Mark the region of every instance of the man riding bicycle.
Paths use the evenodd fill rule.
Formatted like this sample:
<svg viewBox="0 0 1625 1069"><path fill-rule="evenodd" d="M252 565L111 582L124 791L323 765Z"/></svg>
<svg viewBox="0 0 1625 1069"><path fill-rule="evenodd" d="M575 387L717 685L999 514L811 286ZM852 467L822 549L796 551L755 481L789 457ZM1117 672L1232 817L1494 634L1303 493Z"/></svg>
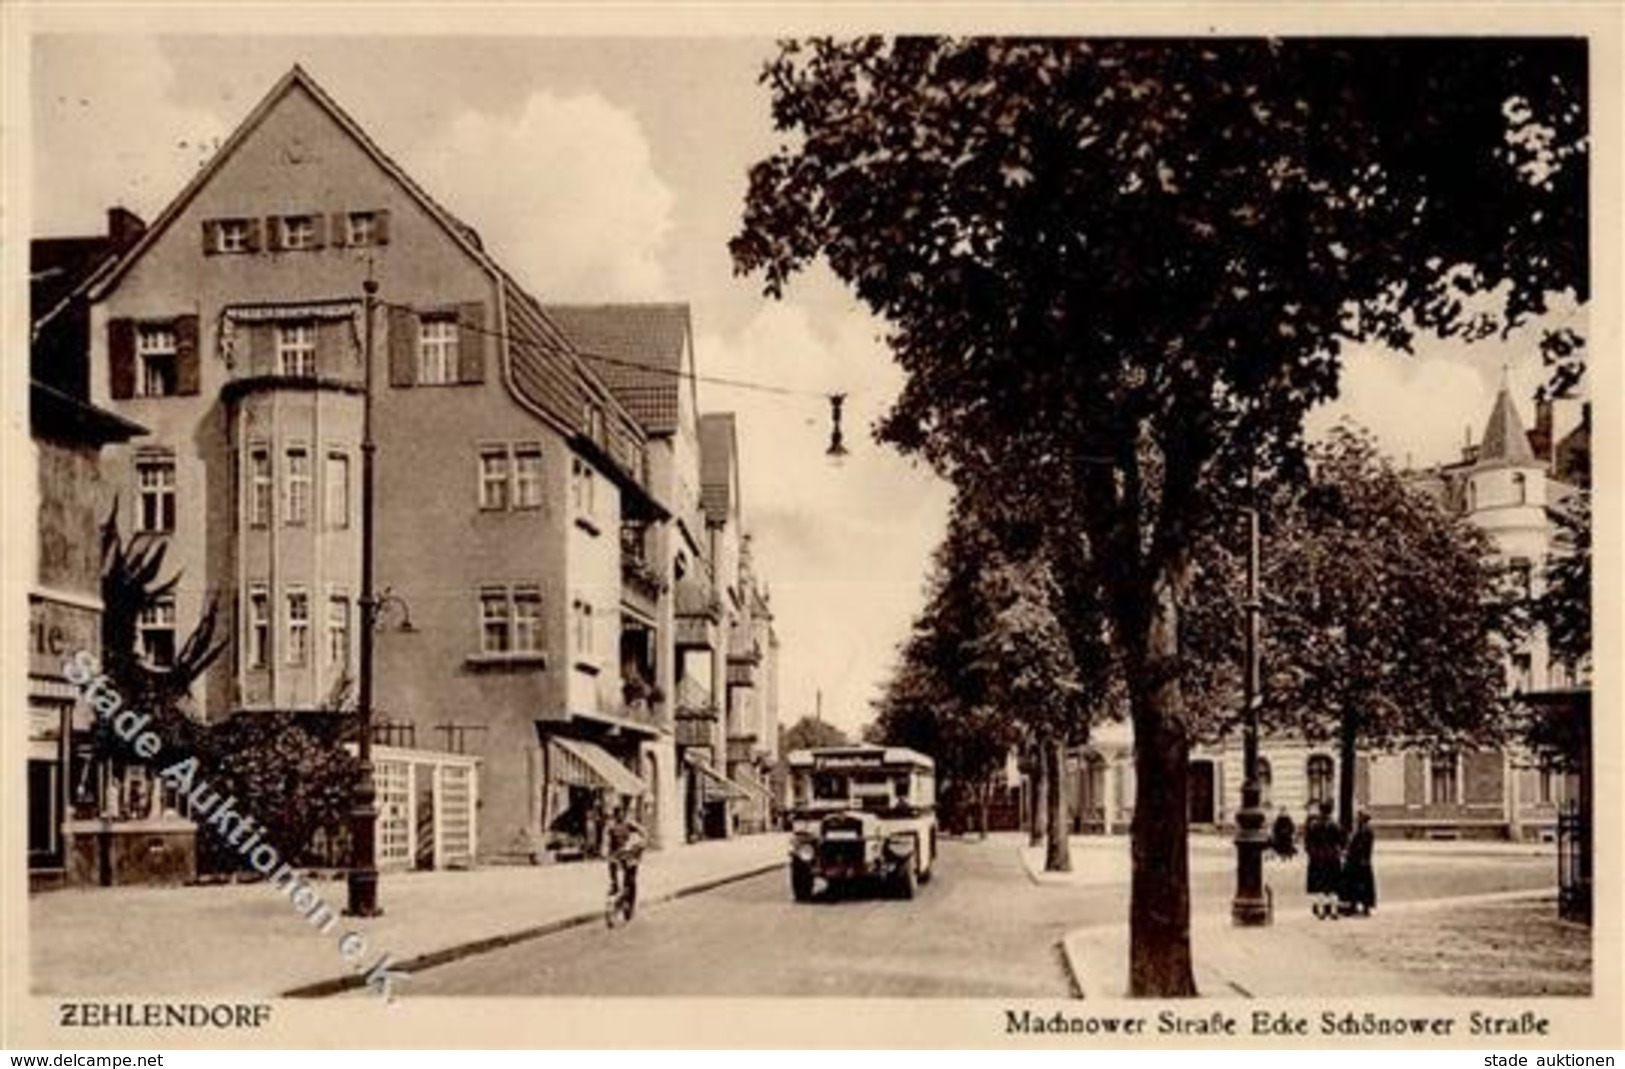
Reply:
<svg viewBox="0 0 1625 1069"><path fill-rule="evenodd" d="M611 897L620 896L628 919L635 907L638 865L648 837L644 828L628 816L624 806L617 806L603 831L603 852L609 864Z"/></svg>

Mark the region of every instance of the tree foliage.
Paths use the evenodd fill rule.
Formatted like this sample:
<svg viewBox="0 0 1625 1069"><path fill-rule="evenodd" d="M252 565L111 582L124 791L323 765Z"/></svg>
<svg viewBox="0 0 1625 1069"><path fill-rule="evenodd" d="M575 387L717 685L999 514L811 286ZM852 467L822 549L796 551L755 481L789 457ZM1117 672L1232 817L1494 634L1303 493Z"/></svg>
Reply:
<svg viewBox="0 0 1625 1069"><path fill-rule="evenodd" d="M1579 488L1547 512L1554 529L1552 550L1544 575L1544 589L1535 606L1534 617L1546 630L1548 647L1554 660L1577 678L1584 678L1590 671L1592 655L1591 495L1589 488Z"/></svg>
<svg viewBox="0 0 1625 1069"><path fill-rule="evenodd" d="M851 741L843 730L833 725L812 717L803 716L788 728L783 729L779 742L781 753L795 750L848 745Z"/></svg>
<svg viewBox="0 0 1625 1069"><path fill-rule="evenodd" d="M1135 995L1192 995L1185 792L1192 724L1182 687L1180 609L1192 580L1193 550L1215 507L1212 489L1252 466L1290 471L1300 464L1303 414L1336 393L1341 347L1350 338L1408 348L1417 330L1479 338L1542 313L1555 290L1588 299L1585 42L1573 40L1114 40L872 38L786 42L763 73L783 145L753 167L734 263L779 295L795 273L819 257L884 321L906 385L880 430L883 439L926 458L956 482L1044 469L1057 489L1031 503L1043 528L1084 535L1083 566L1108 615L1135 722L1137 778L1130 979ZM1556 370L1577 367L1578 337ZM1493 309L1468 301L1492 293Z"/></svg>
<svg viewBox="0 0 1625 1069"><path fill-rule="evenodd" d="M236 798L235 808L264 829L262 837L293 863L304 860L318 829L341 835L360 770L359 761L341 746L351 721L316 712L301 714L288 711L242 712L218 723L204 723L191 708L191 687L225 651L227 640L219 636L218 605L212 599L167 666L146 663L138 641L142 613L172 596L181 575L162 578L168 542L140 534L121 536L116 504L102 529L102 668L123 706L150 716L146 726L161 740L158 755L151 763L137 756L107 718L97 717L94 733L97 756L115 770L130 766L153 764L160 768L195 757L199 776L220 799ZM207 829L201 829L198 842L200 866L215 871L247 868L246 858Z"/></svg>

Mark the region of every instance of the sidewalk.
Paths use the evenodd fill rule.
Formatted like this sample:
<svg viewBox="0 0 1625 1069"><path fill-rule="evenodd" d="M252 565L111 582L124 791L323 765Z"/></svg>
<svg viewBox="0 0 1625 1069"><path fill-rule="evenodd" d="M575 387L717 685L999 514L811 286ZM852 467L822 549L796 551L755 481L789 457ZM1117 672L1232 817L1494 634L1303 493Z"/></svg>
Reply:
<svg viewBox="0 0 1625 1069"><path fill-rule="evenodd" d="M55 891L32 896L29 905L33 993L78 996L137 995L275 996L325 994L358 984L361 978L339 953L338 942L348 931L362 932L368 945L362 971L387 953L391 968L412 971L583 923L601 922L607 879L603 863L586 862L539 866L496 866L463 872L414 872L383 875L378 892L384 915L361 922L342 917L324 934L298 914L287 896L263 883L179 888L122 888ZM640 875L640 905L650 905L784 866L787 856L785 835L773 833L693 844L646 855ZM344 907L345 885L342 879L310 885L336 913Z"/></svg>
<svg viewBox="0 0 1625 1069"><path fill-rule="evenodd" d="M1373 917L1318 921L1301 912L1276 915L1273 925L1259 928L1237 928L1228 915L1193 916L1191 926L1192 960L1197 988L1203 998L1305 998L1424 997L1459 993L1390 964L1347 951L1338 942L1360 936L1376 942L1389 937L1389 929L1444 911L1551 899L1551 891L1529 891L1404 902L1383 907ZM1126 923L1079 929L1065 935L1062 945L1066 965L1084 999L1124 999L1128 992L1129 935Z"/></svg>
<svg viewBox="0 0 1625 1069"><path fill-rule="evenodd" d="M1023 861L1030 878L1038 884L1098 885L1129 882L1131 859L1128 835L1090 835L1069 837L1075 870L1070 873L1044 873L1044 847L1020 846ZM1453 841L1401 840L1381 839L1376 843L1384 868L1435 865L1441 862L1501 857L1550 857L1555 865L1555 844L1463 840ZM1223 835L1197 833L1189 838L1190 873L1233 871L1236 857L1233 839ZM1270 873L1273 862L1266 860L1266 874Z"/></svg>

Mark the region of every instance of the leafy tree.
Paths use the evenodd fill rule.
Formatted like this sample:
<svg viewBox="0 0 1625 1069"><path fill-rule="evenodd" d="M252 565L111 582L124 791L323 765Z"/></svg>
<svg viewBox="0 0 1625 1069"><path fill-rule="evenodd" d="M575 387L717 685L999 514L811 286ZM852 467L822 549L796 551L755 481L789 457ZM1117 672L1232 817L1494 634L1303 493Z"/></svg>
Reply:
<svg viewBox="0 0 1625 1069"><path fill-rule="evenodd" d="M1537 622L1545 627L1549 650L1554 660L1577 678L1583 678L1590 670L1592 653L1591 608L1592 575L1591 570L1591 500L1589 488L1581 488L1547 511L1554 526L1553 550L1545 570L1543 591L1533 610Z"/></svg>
<svg viewBox="0 0 1625 1069"><path fill-rule="evenodd" d="M191 687L224 652L228 640L218 637L218 605L212 600L167 665L150 665L143 659L138 627L142 613L173 593L180 574L161 579L168 542L143 535L120 536L116 503L102 530L103 566L102 667L124 706L151 715L147 726L161 739L157 763L164 766L195 757L200 777L219 798L236 798L235 808L265 830L260 840L271 843L291 863L304 859L317 831L342 832L360 767L357 759L342 748L344 731L354 723L348 718L277 711L241 713L211 725L192 715ZM98 756L114 770L147 763L111 730L112 724L98 717L95 733ZM201 868L217 871L244 868L247 860L216 836L203 831L198 843ZM342 704L344 687L336 684L333 699Z"/></svg>
<svg viewBox="0 0 1625 1069"><path fill-rule="evenodd" d="M1510 725L1505 694L1504 648L1520 629L1514 594L1493 562L1493 545L1477 527L1392 467L1367 434L1342 425L1310 452L1311 474L1306 485L1275 483L1260 490L1266 596L1262 654L1269 690L1260 715L1265 729L1336 741L1340 755L1339 818L1347 828L1353 824L1356 749L1382 750L1419 744L1442 749L1502 742ZM1233 558L1214 570L1235 575L1243 547L1212 544L1208 551ZM1238 607L1246 594L1239 583L1217 594Z"/></svg>
<svg viewBox="0 0 1625 1069"><path fill-rule="evenodd" d="M937 551L927 604L902 648L898 666L876 707L877 715L868 735L871 741L906 746L931 755L936 762L939 791L961 813L966 805L975 805L981 832L985 834L987 796L991 780L1022 736L1011 707L988 701L983 682L972 669L970 647L978 637L987 608L976 581L976 560L969 543L974 534L957 522Z"/></svg>
<svg viewBox="0 0 1625 1069"><path fill-rule="evenodd" d="M116 500L102 528L102 669L125 707L141 710L152 716L147 728L160 738L162 753L180 758L197 753L204 745L205 727L188 713L191 686L227 648L225 638L216 639L218 620L217 604L211 600L200 619L166 665L152 665L144 658L139 636L142 613L173 595L180 573L161 579L169 542L141 534L121 537L118 522L119 509ZM93 745L99 759L116 769L137 762L126 743L113 733L111 721L98 716L93 731Z"/></svg>
<svg viewBox="0 0 1625 1069"><path fill-rule="evenodd" d="M1060 469L1055 491L1030 503L1047 529L1085 535L1083 566L1104 604L1130 698L1136 758L1130 981L1133 995L1191 996L1186 794L1191 717L1183 689L1180 612L1213 491L1246 467L1295 467L1305 411L1336 393L1341 345L1349 337L1407 349L1417 329L1477 338L1544 312L1551 290L1587 298L1585 44L1574 40L1037 40L868 37L785 42L763 73L783 145L751 170L742 229L730 245L738 270L761 273L767 293L780 295L794 273L819 257L888 324L890 346L908 378L880 436L960 482L963 473ZM1466 298L1493 293L1494 316ZM1099 633L1068 615L1071 634Z"/></svg>
<svg viewBox="0 0 1625 1069"><path fill-rule="evenodd" d="M803 716L791 726L782 730L779 743L781 753L794 750L849 745L850 739L841 729L820 719Z"/></svg>

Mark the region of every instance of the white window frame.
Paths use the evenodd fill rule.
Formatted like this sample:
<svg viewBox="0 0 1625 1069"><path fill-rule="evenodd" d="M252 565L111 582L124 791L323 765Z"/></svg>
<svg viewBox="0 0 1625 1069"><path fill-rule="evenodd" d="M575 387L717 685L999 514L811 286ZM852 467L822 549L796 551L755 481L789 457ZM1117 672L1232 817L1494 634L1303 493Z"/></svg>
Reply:
<svg viewBox="0 0 1625 1069"><path fill-rule="evenodd" d="M479 590L480 640L480 653L489 656L506 656L512 653L513 607L510 589L504 586L488 585Z"/></svg>
<svg viewBox="0 0 1625 1069"><path fill-rule="evenodd" d="M542 595L538 585L519 585L513 588L512 597L510 648L514 654L536 654L542 651Z"/></svg>
<svg viewBox="0 0 1625 1069"><path fill-rule="evenodd" d="M311 449L302 445L289 445L284 451L286 500L284 520L286 526L307 526L310 521L312 483L311 466ZM303 473L297 470L296 459L303 459Z"/></svg>
<svg viewBox="0 0 1625 1069"><path fill-rule="evenodd" d="M310 664L310 599L308 591L302 587L288 589L286 596L286 624L287 640L286 663L291 666L302 667Z"/></svg>
<svg viewBox="0 0 1625 1069"><path fill-rule="evenodd" d="M217 221L215 225L216 244L215 251L221 253L244 253L248 251L249 222L245 219L227 219Z"/></svg>
<svg viewBox="0 0 1625 1069"><path fill-rule="evenodd" d="M346 244L352 246L369 246L376 243L376 233L377 217L375 211L349 212L346 217Z"/></svg>
<svg viewBox="0 0 1625 1069"><path fill-rule="evenodd" d="M177 384L179 347L177 333L171 324L138 324L136 330L136 397L159 397L174 396Z"/></svg>
<svg viewBox="0 0 1625 1069"><path fill-rule="evenodd" d="M513 446L511 468L513 475L513 484L511 496L511 507L516 510L539 509L542 504L543 492L543 453L540 443L530 442L519 442Z"/></svg>
<svg viewBox="0 0 1625 1069"><path fill-rule="evenodd" d="M173 457L150 456L138 458L136 462L138 493L138 514L139 530L146 533L171 533L175 530L176 516L176 465ZM149 513L156 516L156 522L150 522Z"/></svg>
<svg viewBox="0 0 1625 1069"><path fill-rule="evenodd" d="M173 595L164 595L142 608L138 618L138 634L142 661L152 668L161 668L171 666L176 648L176 607ZM169 660L159 661L152 656L151 637L167 633L169 640Z"/></svg>
<svg viewBox="0 0 1625 1069"><path fill-rule="evenodd" d="M480 447L478 456L479 508L483 511L505 511L511 507L510 487L512 464L509 447L503 445L489 445Z"/></svg>
<svg viewBox="0 0 1625 1069"><path fill-rule="evenodd" d="M1426 779L1427 805L1459 805L1462 797L1463 762L1459 753L1454 751L1430 754L1427 759ZM1447 775L1450 788L1450 798L1443 801L1438 799L1438 786L1442 775Z"/></svg>
<svg viewBox="0 0 1625 1069"><path fill-rule="evenodd" d="M327 632L327 664L329 668L348 668L351 661L351 630L352 616L349 597L345 593L335 592L328 596L325 625Z"/></svg>
<svg viewBox="0 0 1625 1069"><path fill-rule="evenodd" d="M307 250L315 247L316 237L316 224L314 216L308 215L282 216L278 222L280 233L280 247L284 250Z"/></svg>
<svg viewBox="0 0 1625 1069"><path fill-rule="evenodd" d="M1327 754L1311 754L1305 758L1305 783L1306 799L1312 802L1335 800L1337 790L1336 775L1336 762ZM1311 772L1318 767L1330 770L1325 777L1326 790L1324 796L1317 795L1315 791L1315 777Z"/></svg>
<svg viewBox="0 0 1625 1069"><path fill-rule="evenodd" d="M316 351L317 327L313 321L300 320L281 323L276 325L276 348L279 374L286 377L311 378L316 376Z"/></svg>
<svg viewBox="0 0 1625 1069"><path fill-rule="evenodd" d="M251 670L260 670L268 668L271 660L272 630L271 593L267 584L254 584L249 587L248 600L245 666Z"/></svg>
<svg viewBox="0 0 1625 1069"><path fill-rule="evenodd" d="M458 382L458 322L454 316L432 315L419 318L417 365L417 384L422 385L452 385Z"/></svg>
<svg viewBox="0 0 1625 1069"><path fill-rule="evenodd" d="M589 599L579 596L573 601L573 635L574 653L577 659L591 662L596 653L594 607Z"/></svg>
<svg viewBox="0 0 1625 1069"><path fill-rule="evenodd" d="M351 485L351 466L349 454L343 450L330 448L325 454L324 469L324 508L326 525L331 529L347 529L350 525Z"/></svg>
<svg viewBox="0 0 1625 1069"><path fill-rule="evenodd" d="M270 527L274 517L274 477L272 452L269 444L254 444L249 449L249 478L248 487L249 499L247 503L249 527Z"/></svg>

